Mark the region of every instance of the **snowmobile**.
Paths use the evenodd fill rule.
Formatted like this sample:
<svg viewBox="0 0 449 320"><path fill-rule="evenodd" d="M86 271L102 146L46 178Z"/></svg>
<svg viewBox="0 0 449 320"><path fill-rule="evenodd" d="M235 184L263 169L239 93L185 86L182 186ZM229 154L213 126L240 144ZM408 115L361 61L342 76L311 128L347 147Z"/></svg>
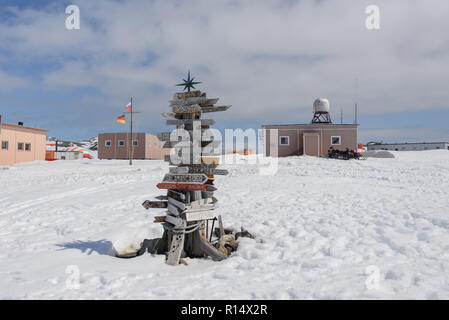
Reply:
<svg viewBox="0 0 449 320"><path fill-rule="evenodd" d="M345 151L334 149L332 146L328 151L328 158L338 159L345 160L355 159L359 160L363 160L365 159L360 153L353 150L349 150L347 147Z"/></svg>

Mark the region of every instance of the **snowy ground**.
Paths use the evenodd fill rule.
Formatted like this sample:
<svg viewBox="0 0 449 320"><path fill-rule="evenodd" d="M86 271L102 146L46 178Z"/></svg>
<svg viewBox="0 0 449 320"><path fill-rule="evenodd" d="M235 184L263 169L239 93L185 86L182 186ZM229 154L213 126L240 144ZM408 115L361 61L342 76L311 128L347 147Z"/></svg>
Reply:
<svg viewBox="0 0 449 320"><path fill-rule="evenodd" d="M295 157L280 159L278 172L273 176L259 175L256 166L229 165L230 175L216 178L217 194L220 206L216 213L223 216L225 225L238 228L242 225L257 235L259 240L243 239L237 252L227 261L214 262L209 259L187 259L188 266L171 267L164 264L164 257L147 254L133 259L119 259L111 256L111 244L118 246L162 235L162 227L152 222L152 216L162 214L159 210L147 211L139 205L145 200L161 194L155 186L169 169L162 161L138 161L130 168L125 161L85 160L29 163L0 169L0 298L53 299L65 298L222 299L369 299L386 298L449 299L449 151L427 151L423 152L395 152L396 159L369 159L365 161L345 161L306 157ZM66 285L67 280L71 284L73 265L80 270L79 290Z"/></svg>

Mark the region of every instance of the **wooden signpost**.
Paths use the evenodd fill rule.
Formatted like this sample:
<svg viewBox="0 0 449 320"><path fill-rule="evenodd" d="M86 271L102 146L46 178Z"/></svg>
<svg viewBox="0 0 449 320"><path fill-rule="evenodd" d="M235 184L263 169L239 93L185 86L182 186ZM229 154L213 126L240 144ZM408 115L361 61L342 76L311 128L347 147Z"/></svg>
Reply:
<svg viewBox="0 0 449 320"><path fill-rule="evenodd" d="M204 174L173 174L169 173L164 176L163 182L168 182L189 183L193 183L204 184L209 178Z"/></svg>
<svg viewBox="0 0 449 320"><path fill-rule="evenodd" d="M166 124L169 125L190 125L205 126L214 125L215 123L216 122L212 119L169 119L171 120L166 120Z"/></svg>
<svg viewBox="0 0 449 320"><path fill-rule="evenodd" d="M157 184L157 188L162 189L180 190L191 191L206 191L208 190L206 185L200 184L174 183L168 183L162 182Z"/></svg>
<svg viewBox="0 0 449 320"><path fill-rule="evenodd" d="M172 112L164 112L163 116L170 119L166 121L167 125L175 125L177 129L187 130L189 134L180 138L170 132L165 132L158 134L158 138L165 142L164 147L174 149L174 154L178 155L186 149L193 150L193 146L200 149L200 154L197 162L179 163L172 163L170 155L164 158L172 166L161 182L157 184L157 188L167 190L167 194L156 198L160 201L145 201L142 205L146 208L166 208L166 216L156 216L154 222L161 223L164 227L164 238L169 242L166 248L168 255L166 263L170 265L178 265L182 251L188 257L200 257L209 256L216 260L222 260L227 258L226 254L212 246L205 231L206 220L216 220L214 210L218 200L213 196L216 189L214 185L214 175L228 175L228 170L217 169L220 158L209 156L211 148L219 146L221 141L210 139L202 141L204 131L216 122L212 119L201 119L202 113L211 113L229 110L230 106L214 106L218 98L211 99L199 90L190 91L199 82L194 82L189 73L187 80L180 84L188 91L175 93L169 104ZM194 134L195 130L202 130L198 141L192 140L199 138ZM193 159L191 153L189 158Z"/></svg>

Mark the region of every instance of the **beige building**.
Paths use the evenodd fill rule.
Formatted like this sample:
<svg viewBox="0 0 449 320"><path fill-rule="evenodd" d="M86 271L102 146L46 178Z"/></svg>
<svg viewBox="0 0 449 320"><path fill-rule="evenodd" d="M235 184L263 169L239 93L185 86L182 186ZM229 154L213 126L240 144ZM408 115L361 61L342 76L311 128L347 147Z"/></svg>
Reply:
<svg viewBox="0 0 449 320"><path fill-rule="evenodd" d="M296 156L300 155L321 156L326 156L331 146L335 149L344 150L347 148L351 150L357 150L357 129L358 125L354 124L311 123L313 124L270 125L263 125L261 129L266 129L264 136L265 155L275 156L276 149L279 157Z"/></svg>
<svg viewBox="0 0 449 320"><path fill-rule="evenodd" d="M327 156L328 152L331 148L344 151L346 149L357 151L357 134L358 124L333 124L330 115L330 104L328 100L324 98L317 98L313 104L313 117L310 124L267 125L263 125L261 129L265 129L264 140L264 154L267 156L275 156L282 157L303 155L318 156Z"/></svg>
<svg viewBox="0 0 449 320"><path fill-rule="evenodd" d="M100 133L98 136L98 159L129 159L129 147L130 141L128 133ZM166 149L162 148L163 142L162 143L156 135L144 133L133 133L133 137L132 142L133 146L132 153L132 159L164 159L164 156L170 154L170 149Z"/></svg>
<svg viewBox="0 0 449 320"><path fill-rule="evenodd" d="M46 138L47 130L23 126L22 122L17 125L5 123L1 123L1 116L0 118L0 165L12 165L17 163L26 162L37 160L45 160L46 144Z"/></svg>

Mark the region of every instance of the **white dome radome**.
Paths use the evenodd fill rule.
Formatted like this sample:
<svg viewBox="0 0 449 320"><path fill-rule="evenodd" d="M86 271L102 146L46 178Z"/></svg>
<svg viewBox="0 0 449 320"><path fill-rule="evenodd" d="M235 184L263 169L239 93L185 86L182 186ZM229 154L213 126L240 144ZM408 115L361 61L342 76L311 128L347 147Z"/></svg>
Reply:
<svg viewBox="0 0 449 320"><path fill-rule="evenodd" d="M328 100L324 98L319 98L315 100L313 104L314 112L317 113L317 112L322 113L328 113L330 108L330 104Z"/></svg>

